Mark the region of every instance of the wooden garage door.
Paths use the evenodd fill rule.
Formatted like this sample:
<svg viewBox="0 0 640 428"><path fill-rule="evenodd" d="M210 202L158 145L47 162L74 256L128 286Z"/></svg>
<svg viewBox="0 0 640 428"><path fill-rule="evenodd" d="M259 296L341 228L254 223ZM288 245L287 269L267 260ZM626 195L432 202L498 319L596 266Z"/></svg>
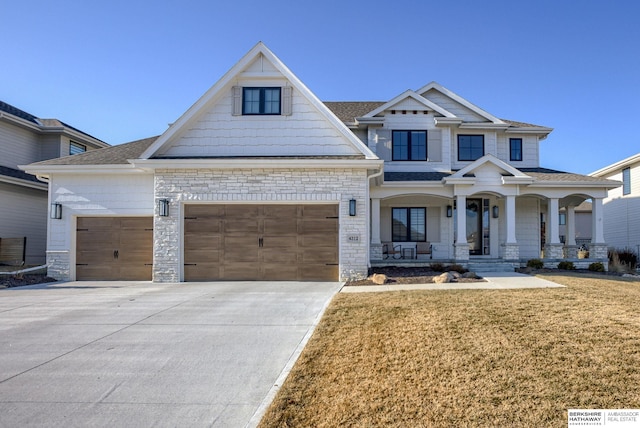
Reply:
<svg viewBox="0 0 640 428"><path fill-rule="evenodd" d="M152 276L153 246L153 218L149 217L106 218L98 217L84 217L77 219L76 256L76 279L81 280L151 280Z"/></svg>
<svg viewBox="0 0 640 428"><path fill-rule="evenodd" d="M184 264L185 281L226 280L338 280L338 205L185 205Z"/></svg>

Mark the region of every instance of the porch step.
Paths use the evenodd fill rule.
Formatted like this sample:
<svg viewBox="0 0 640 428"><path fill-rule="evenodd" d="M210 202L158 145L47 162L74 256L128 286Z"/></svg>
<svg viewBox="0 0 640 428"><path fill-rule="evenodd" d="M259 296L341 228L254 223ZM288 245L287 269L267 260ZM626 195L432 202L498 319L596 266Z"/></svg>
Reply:
<svg viewBox="0 0 640 428"><path fill-rule="evenodd" d="M469 261L468 265L468 269L473 272L478 273L505 272L514 272L515 268L519 267L519 263L506 262L502 260L483 260L481 261Z"/></svg>

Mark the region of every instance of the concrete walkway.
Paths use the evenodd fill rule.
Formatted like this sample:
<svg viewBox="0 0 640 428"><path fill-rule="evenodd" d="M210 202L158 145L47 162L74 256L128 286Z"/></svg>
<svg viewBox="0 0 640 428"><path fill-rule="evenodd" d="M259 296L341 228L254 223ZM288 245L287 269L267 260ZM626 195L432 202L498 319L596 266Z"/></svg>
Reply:
<svg viewBox="0 0 640 428"><path fill-rule="evenodd" d="M541 288L557 288L565 286L533 276L512 272L514 273L487 273L482 275L486 282L461 283L429 284L395 284L364 286L344 286L340 292L347 293L374 292L412 290L454 290L471 289L475 290L482 289L518 289Z"/></svg>
<svg viewBox="0 0 640 428"><path fill-rule="evenodd" d="M145 282L66 282L0 290L0 427L80 427L99 426L122 427L234 427L255 426L302 350L329 301L341 287L342 283L286 282L235 282L156 284Z"/></svg>

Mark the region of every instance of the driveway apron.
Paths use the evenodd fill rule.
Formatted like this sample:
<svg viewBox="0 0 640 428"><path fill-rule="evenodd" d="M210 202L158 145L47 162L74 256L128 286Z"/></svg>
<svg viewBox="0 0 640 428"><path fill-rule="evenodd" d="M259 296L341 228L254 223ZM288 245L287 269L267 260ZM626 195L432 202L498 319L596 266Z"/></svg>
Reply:
<svg viewBox="0 0 640 428"><path fill-rule="evenodd" d="M312 282L235 282L156 284L145 282L69 282L0 290L0 427L65 426L203 426L242 427L256 422L273 392L274 385L290 367L331 298L341 287L340 283Z"/></svg>

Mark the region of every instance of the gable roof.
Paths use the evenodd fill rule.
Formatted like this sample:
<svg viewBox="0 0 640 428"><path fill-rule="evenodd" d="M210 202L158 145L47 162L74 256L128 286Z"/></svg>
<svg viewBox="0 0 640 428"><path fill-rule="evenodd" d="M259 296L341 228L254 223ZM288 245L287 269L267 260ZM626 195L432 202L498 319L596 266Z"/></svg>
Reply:
<svg viewBox="0 0 640 428"><path fill-rule="evenodd" d="M380 106L372 111L362 116L365 117L372 117L397 104L401 101L410 98L425 106L430 110L436 111L445 117L451 118L455 118L455 115L450 112L427 99L421 96L417 93L411 90L407 90L386 103Z"/></svg>
<svg viewBox="0 0 640 428"><path fill-rule="evenodd" d="M217 82L177 120L153 143L141 154L140 160L150 160L167 145L171 143L172 139L184 131L212 106L223 94L224 89L226 88L257 59L263 57L277 72L279 77L284 77L324 118L328 122L338 131L341 136L352 145L355 151L363 155L367 159L376 160L377 156L338 119L282 62L260 41L246 54Z"/></svg>
<svg viewBox="0 0 640 428"><path fill-rule="evenodd" d="M504 124L504 122L493 115L484 110L468 101L462 97L444 87L438 83L433 81L416 91L416 92L421 95L433 89L462 105L491 122L495 124Z"/></svg>
<svg viewBox="0 0 640 428"><path fill-rule="evenodd" d="M607 175L618 173L621 169L632 166L634 164L640 162L640 153L638 153L622 160L602 168L591 173L589 175L596 177L601 177Z"/></svg>

